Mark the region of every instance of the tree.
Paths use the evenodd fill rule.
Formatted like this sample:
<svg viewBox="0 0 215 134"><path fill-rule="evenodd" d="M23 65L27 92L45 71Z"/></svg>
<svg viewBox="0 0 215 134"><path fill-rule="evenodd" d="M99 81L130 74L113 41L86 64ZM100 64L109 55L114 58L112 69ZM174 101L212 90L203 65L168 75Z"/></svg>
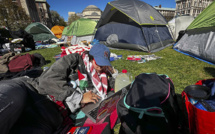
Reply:
<svg viewBox="0 0 215 134"><path fill-rule="evenodd" d="M12 2L11 0L2 0L0 3L0 24L1 26L5 26L9 28L11 30L15 31L19 29L23 29L28 25L31 23L30 18L26 13L23 8L17 5L16 2Z"/></svg>
<svg viewBox="0 0 215 134"><path fill-rule="evenodd" d="M81 18L75 14L74 15L70 15L68 19L68 25L69 25L73 22Z"/></svg>
<svg viewBox="0 0 215 134"><path fill-rule="evenodd" d="M58 11L51 10L51 14L52 22L53 26L58 25L63 26L67 26L66 22L65 22L63 17L60 16L57 12Z"/></svg>

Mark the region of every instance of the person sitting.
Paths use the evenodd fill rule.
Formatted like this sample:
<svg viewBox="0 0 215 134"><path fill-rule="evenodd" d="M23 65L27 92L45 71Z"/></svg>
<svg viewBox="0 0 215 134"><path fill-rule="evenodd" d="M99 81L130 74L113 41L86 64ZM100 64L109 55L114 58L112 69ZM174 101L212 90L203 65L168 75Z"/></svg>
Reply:
<svg viewBox="0 0 215 134"><path fill-rule="evenodd" d="M58 60L38 78L31 81L30 82L40 94L45 94L54 96L56 100L61 101L66 101L71 112L75 112L78 109L83 105L91 102L96 103L99 99L103 99L107 97L108 92L113 86L108 81L108 77L111 77L111 74L114 73L109 60L110 56L110 50L104 45L100 44L96 44L88 51L83 52L81 56L76 53L67 55ZM77 82L74 84L78 84L78 86L73 88L69 83L71 80Z"/></svg>
<svg viewBox="0 0 215 134"><path fill-rule="evenodd" d="M0 105L1 110L0 113L0 121L7 122L0 125L0 129L5 133L11 132L14 133L21 133L25 132L33 134L39 133L50 134L57 130L62 124L63 120L59 112L51 100L47 96L51 95L57 100L67 102L68 107L71 112L74 113L80 109L83 105L91 102L96 103L99 99L103 99L107 97L108 93L114 86L114 78L110 75L114 73L109 60L110 56L110 51L105 45L99 44L95 44L90 50L89 52L84 52L81 56L75 53L67 55L61 58L55 62L52 66L42 73L40 77L36 78L30 78L22 77L18 78L8 81L0 81L0 90L1 98L4 98L6 103ZM15 95L12 92L18 91L18 89L23 92ZM76 82L78 86L72 85L71 86L70 81ZM20 97L22 101L18 103L17 103ZM14 112L17 112L17 114L10 114ZM6 98L4 97L6 94ZM8 118L1 118L6 117Z"/></svg>

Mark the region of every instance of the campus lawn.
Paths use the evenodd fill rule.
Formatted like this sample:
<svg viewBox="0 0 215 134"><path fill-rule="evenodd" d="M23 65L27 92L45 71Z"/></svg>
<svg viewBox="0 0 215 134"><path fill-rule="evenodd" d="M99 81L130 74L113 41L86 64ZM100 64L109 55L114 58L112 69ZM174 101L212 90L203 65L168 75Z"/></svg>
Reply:
<svg viewBox="0 0 215 134"><path fill-rule="evenodd" d="M180 53L172 49L172 46L169 47L164 49L158 52L153 53L149 53L136 51L122 50L118 50L110 49L111 52L123 56L123 59L116 60L111 62L112 66L118 70L119 72L123 69L125 69L132 74L133 78L139 74L144 73L150 73L155 72L158 74L165 74L169 76L172 80L174 84L176 92L176 93L180 94L186 86L190 85L195 84L196 81L203 79L207 79L215 77L215 66ZM51 66L55 61L54 56L61 53L61 51L60 47L56 47L58 48L49 48L36 50L28 52L29 53L39 53L44 56L47 62L48 63L44 66ZM154 54L157 56L162 57L161 59L153 60L150 61L145 63L138 63L135 61L127 61L126 59L128 55L152 55L150 54Z"/></svg>

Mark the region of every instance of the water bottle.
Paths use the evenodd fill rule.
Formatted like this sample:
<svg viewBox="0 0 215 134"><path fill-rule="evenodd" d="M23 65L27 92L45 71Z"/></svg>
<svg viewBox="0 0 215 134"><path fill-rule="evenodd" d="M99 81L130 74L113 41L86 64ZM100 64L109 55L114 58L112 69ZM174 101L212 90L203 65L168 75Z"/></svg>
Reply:
<svg viewBox="0 0 215 134"><path fill-rule="evenodd" d="M131 74L127 72L128 71L124 69L123 71L122 69L122 73L120 73L116 76L115 83L115 90L114 88L115 92L116 92L120 90L124 87L125 87L130 84L133 80L132 75Z"/></svg>

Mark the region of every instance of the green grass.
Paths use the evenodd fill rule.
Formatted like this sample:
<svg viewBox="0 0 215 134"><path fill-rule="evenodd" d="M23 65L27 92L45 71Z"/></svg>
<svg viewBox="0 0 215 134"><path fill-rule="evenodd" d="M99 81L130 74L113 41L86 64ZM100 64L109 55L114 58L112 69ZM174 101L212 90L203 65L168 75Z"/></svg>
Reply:
<svg viewBox="0 0 215 134"><path fill-rule="evenodd" d="M150 73L155 72L159 74L165 74L169 76L172 80L175 86L176 93L181 93L186 86L190 85L195 84L195 82L202 79L206 79L213 78L215 75L215 66L185 55L178 52L172 49L172 46L169 47L164 49L158 52L152 53L124 50L115 50L111 49L110 51L118 55L122 55L124 59L116 60L111 62L112 66L118 70L120 71L123 69L127 69L127 71L131 73L133 77L137 76L141 73ZM51 66L55 61L54 56L61 53L60 47L56 47L58 48L53 48L41 49L28 52L31 53L39 53L44 56L44 57L48 63L48 64L44 66ZM144 63L139 64L135 61L130 61L126 60L127 56L130 55L151 55L149 54L154 54L157 56L163 57L160 59L154 60Z"/></svg>

